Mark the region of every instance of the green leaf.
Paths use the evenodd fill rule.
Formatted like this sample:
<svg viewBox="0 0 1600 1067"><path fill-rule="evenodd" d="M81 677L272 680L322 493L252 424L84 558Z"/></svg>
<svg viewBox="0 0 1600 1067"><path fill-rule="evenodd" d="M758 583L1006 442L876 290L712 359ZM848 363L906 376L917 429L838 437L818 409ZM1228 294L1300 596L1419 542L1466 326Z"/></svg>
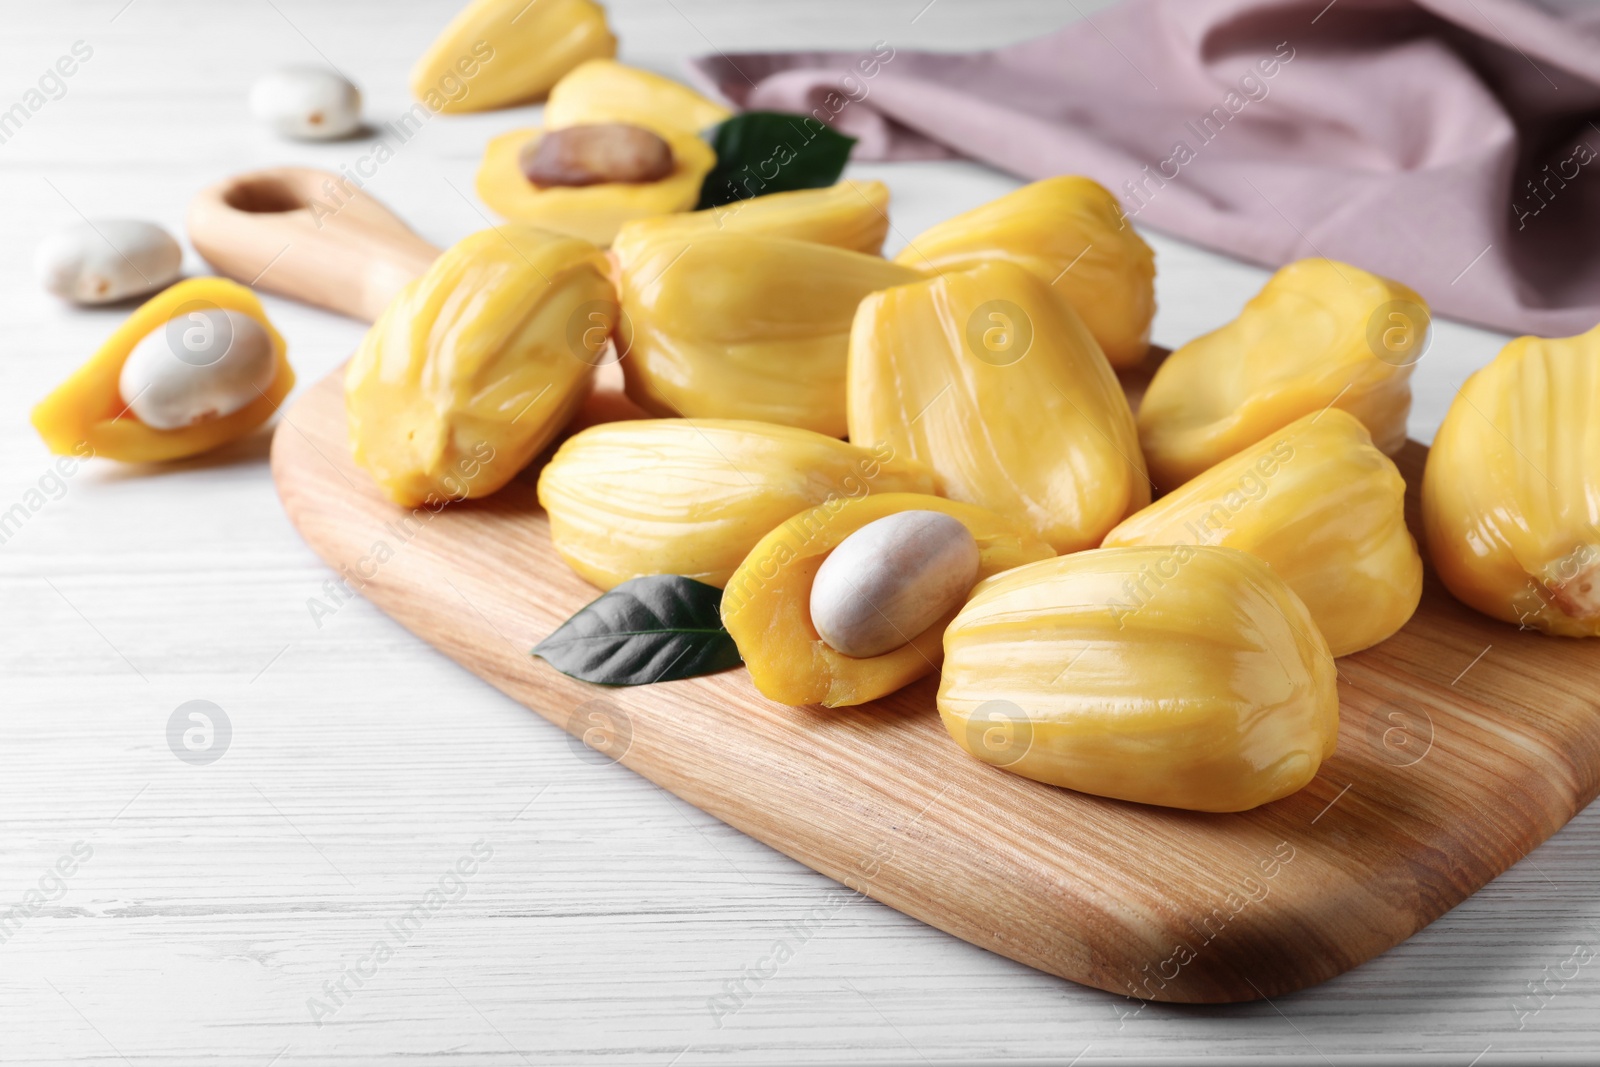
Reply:
<svg viewBox="0 0 1600 1067"><path fill-rule="evenodd" d="M856 141L810 116L777 112L747 112L732 117L714 128L709 139L718 160L703 182L697 209L705 209L769 193L830 186L838 181Z"/></svg>
<svg viewBox="0 0 1600 1067"><path fill-rule="evenodd" d="M720 616L721 589L678 575L659 575L633 579L621 584L587 605L531 651L561 672L584 681L617 686L639 685L699 676L738 666L742 661L734 641L723 626Z"/></svg>

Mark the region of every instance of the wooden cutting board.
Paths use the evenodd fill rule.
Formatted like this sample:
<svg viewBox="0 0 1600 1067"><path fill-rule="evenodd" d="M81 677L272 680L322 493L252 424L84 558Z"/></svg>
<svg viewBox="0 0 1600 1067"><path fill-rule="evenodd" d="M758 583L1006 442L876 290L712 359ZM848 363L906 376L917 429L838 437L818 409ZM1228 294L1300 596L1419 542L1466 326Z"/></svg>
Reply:
<svg viewBox="0 0 1600 1067"><path fill-rule="evenodd" d="M1313 783L1292 797L1240 815L1188 813L1090 797L1025 780L967 757L945 734L935 710L936 676L869 706L835 710L778 706L758 695L744 671L620 691L572 681L527 652L597 593L557 559L535 493L536 465L491 499L412 513L388 503L350 459L338 372L308 390L282 418L271 449L274 478L289 515L314 550L364 595L419 636L531 709L697 807L854 889L954 935L1042 970L1121 994L1168 1001L1218 1002L1270 997L1328 979L1400 942L1458 903L1556 831L1600 792L1600 642L1548 638L1482 617L1453 601L1430 571L1419 611L1402 632L1378 647L1340 660L1341 733L1337 750ZM363 193L329 219L306 209L332 175L294 167L231 178L197 196L189 218L191 240L219 270L246 282L368 319L437 252ZM1411 441L1397 459L1408 484L1408 519L1418 532L1416 492L1427 450ZM592 418L627 407L602 393L586 412ZM1150 368L1124 381L1138 394Z"/></svg>
<svg viewBox="0 0 1600 1067"><path fill-rule="evenodd" d="M1600 643L1549 638L1489 620L1455 603L1430 572L1420 610L1402 632L1381 646L1338 661L1342 717L1339 747L1312 785L1291 797L1241 815L1188 813L1101 799L1035 783L969 758L944 733L935 709L936 676L863 708L782 707L758 695L744 671L632 689L609 689L573 681L527 652L597 593L556 557L535 494L536 466L491 498L415 515L388 503L349 458L339 373L311 388L285 413L271 449L274 478L288 514L317 553L393 618L494 686L676 795L833 879L956 936L1050 973L1118 993L1171 1001L1218 1002L1270 997L1328 979L1400 942L1461 901L1558 829L1600 792ZM1411 441L1399 457L1413 530L1425 448Z"/></svg>

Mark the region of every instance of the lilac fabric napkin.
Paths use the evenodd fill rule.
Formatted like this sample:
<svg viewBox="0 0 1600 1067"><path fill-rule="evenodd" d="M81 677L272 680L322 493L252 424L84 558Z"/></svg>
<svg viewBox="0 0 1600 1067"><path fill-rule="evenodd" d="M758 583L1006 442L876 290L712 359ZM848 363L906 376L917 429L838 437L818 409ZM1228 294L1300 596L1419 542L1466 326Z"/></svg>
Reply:
<svg viewBox="0 0 1600 1067"><path fill-rule="evenodd" d="M1091 176L1115 192L1134 221L1271 267L1314 254L1342 260L1410 284L1441 314L1514 332L1571 335L1600 324L1600 3L1533 4L1508 0L1129 0L1039 39L983 53L941 54L896 50L890 41L863 52L715 55L694 62L701 81L741 107L810 113L857 137L860 160L971 156L1029 180L1067 172Z"/></svg>

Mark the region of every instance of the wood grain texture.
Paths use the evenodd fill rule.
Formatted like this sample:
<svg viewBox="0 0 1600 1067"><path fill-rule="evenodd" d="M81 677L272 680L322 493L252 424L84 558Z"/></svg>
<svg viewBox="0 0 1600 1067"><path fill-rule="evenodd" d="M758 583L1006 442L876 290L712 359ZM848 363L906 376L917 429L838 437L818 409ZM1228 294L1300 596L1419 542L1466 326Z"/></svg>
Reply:
<svg viewBox="0 0 1600 1067"><path fill-rule="evenodd" d="M341 175L310 167L276 167L240 174L202 189L191 202L186 226L191 243L218 272L242 283L369 322L376 319L402 286L425 271L441 251L420 237L386 207Z"/></svg>
<svg viewBox="0 0 1600 1067"><path fill-rule="evenodd" d="M935 677L860 709L789 708L761 698L742 671L630 690L609 690L573 681L527 655L530 648L596 594L555 555L533 491L537 465L488 500L409 514L386 502L349 458L338 374L304 394L274 438L272 468L285 508L313 549L391 616L494 686L695 806L851 888L952 934L1041 970L1117 993L1161 1001L1224 1002L1268 998L1326 980L1397 944L1454 906L1561 827L1600 791L1600 652L1591 644L1517 632L1454 603L1430 574L1419 613L1383 646L1340 660L1341 734L1338 750L1306 790L1251 812L1211 816L1110 801L1040 785L971 760L946 737L934 709ZM1418 485L1426 449L1412 441L1398 459L1409 486ZM1465 664L1476 673L1474 697L1453 685ZM404 578L384 564L402 550L407 558ZM1475 661L1492 644L1500 654Z"/></svg>
<svg viewBox="0 0 1600 1067"><path fill-rule="evenodd" d="M1600 805L1593 804L1545 844L1420 934L1331 982L1270 1002L1201 1007L1138 1001L1063 981L968 944L855 894L619 767L574 757L574 740L420 641L362 598L316 626L306 609L331 574L290 525L271 484L265 432L209 457L157 469L90 463L0 548L0 811L0 895L14 905L76 838L96 849L64 894L0 947L0 1063L236 1067L338 1063L609 1065L1032 1063L1127 1064L1593 1064L1600 1039L1600 963L1569 964L1600 948ZM243 169L293 164L350 170L375 142L286 143L250 123L245 102L251 80L277 64L333 62L361 86L372 121L394 121L412 105L404 75L461 0L274 0L273 5L181 0L14 4L0 40L8 106L78 38L94 45L94 59L1 150L1 303L10 344L0 372L0 505L17 503L53 463L28 422L28 408L100 344L129 309L68 309L36 288L28 252L51 229L103 216L152 218L180 237L193 191ZM676 76L686 56L722 49L865 47L964 49L1027 39L1104 6L1104 0L766 1L608 0L626 61ZM489 224L471 195L482 144L497 132L541 121L531 107L435 120L367 183L373 194L440 247ZM1222 325L1260 287L1268 272L1143 229L1158 258L1156 339L1174 345ZM325 1027L311 1022L306 1001L341 973L481 835L497 847L494 862ZM1016 188L1014 180L971 162L852 164L848 176L893 187L891 254L927 226ZM1416 374L1411 434L1426 441L1466 375L1490 359L1507 338L1442 319ZM350 354L361 324L265 294L306 392ZM179 762L163 734L175 706L194 697L218 701L234 719L232 748L207 768ZM747 977L781 939L798 949L770 978ZM1479 669L1502 654L1499 643L1455 687L1480 699ZM713 1014L732 981L747 989L734 1013ZM1482 648L1437 668L1453 679ZM210 273L191 250L186 273Z"/></svg>

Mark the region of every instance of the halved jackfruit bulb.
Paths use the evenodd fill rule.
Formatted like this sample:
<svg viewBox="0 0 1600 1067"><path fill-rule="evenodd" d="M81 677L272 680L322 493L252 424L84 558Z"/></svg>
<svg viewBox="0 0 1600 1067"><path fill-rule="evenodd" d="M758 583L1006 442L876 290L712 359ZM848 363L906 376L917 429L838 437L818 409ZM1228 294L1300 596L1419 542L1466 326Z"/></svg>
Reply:
<svg viewBox="0 0 1600 1067"><path fill-rule="evenodd" d="M1426 464L1422 500L1427 554L1447 587L1459 600L1492 617L1554 635L1580 637L1600 635L1600 329L1559 340L1525 337L1511 341L1490 364L1471 376L1455 398L1435 438Z"/></svg>
<svg viewBox="0 0 1600 1067"><path fill-rule="evenodd" d="M564 442L539 475L538 500L548 513L554 547L575 572L602 589L645 575L677 574L722 587L761 538L805 508L877 493L937 493L937 480L930 470L888 452L865 449L809 431L762 422L734 420L647 419L602 424L577 433Z"/></svg>
<svg viewBox="0 0 1600 1067"><path fill-rule="evenodd" d="M1411 397L1409 380L1415 363L1426 349L1430 318L1426 303L1408 287L1349 265L1325 259L1305 259L1279 269L1234 321L1179 348L1158 369L1141 402L1137 424L1153 481L1167 491L1301 417L1333 406L1351 412L1367 426L1378 449L1392 456L1404 444Z"/></svg>
<svg viewBox="0 0 1600 1067"><path fill-rule="evenodd" d="M295 376L289 364L284 339L270 323L256 294L246 287L221 278L195 278L179 282L145 301L69 378L35 406L30 419L52 452L61 455L96 456L126 462L163 462L200 454L245 436L269 420L293 387Z"/></svg>
<svg viewBox="0 0 1600 1067"><path fill-rule="evenodd" d="M858 307L850 339L848 396L850 441L865 447L884 447L928 465L942 477L945 496L986 508L1027 526L1060 553L1095 547L1111 528L1151 500L1129 404L1100 348L1072 308L1032 272L1002 259L872 293Z"/></svg>
<svg viewBox="0 0 1600 1067"><path fill-rule="evenodd" d="M685 211L696 203L702 181L715 163L714 151L692 132L668 129L651 131L665 143L671 166L664 176L650 181L588 180L581 184L535 184L524 171L524 161L537 156L543 140L562 131L524 127L490 139L476 178L476 189L482 201L501 216L581 238L602 246L610 243L623 224L634 219Z"/></svg>
<svg viewBox="0 0 1600 1067"><path fill-rule="evenodd" d="M1421 599L1423 571L1421 557L1404 521L1405 483L1393 462L1374 447L1365 426L1346 411L1331 409L1305 417L1225 460L1119 524L1106 537L1103 546L1220 545L1245 551L1266 561L1305 604L1336 657L1355 652L1387 639L1409 620Z"/></svg>
<svg viewBox="0 0 1600 1067"><path fill-rule="evenodd" d="M603 252L586 242L524 225L510 224L469 236L442 254L423 276L406 285L367 333L345 372L347 412L355 461L371 473L386 495L401 505L485 496L506 484L559 432L588 394L597 357L588 344L592 321L615 322L617 309Z"/></svg>
<svg viewBox="0 0 1600 1067"><path fill-rule="evenodd" d="M945 632L945 655L937 704L946 728L958 745L980 760L1041 782L1123 800L1210 812L1242 811L1286 796L1307 785L1336 746L1339 706L1333 657L1305 605L1262 560L1231 548L1179 545L1091 550L1019 567L982 582Z"/></svg>
<svg viewBox="0 0 1600 1067"><path fill-rule="evenodd" d="M660 76L606 59L583 63L551 88L543 128L517 129L490 139L476 178L477 192L488 206L506 218L531 223L607 245L622 225L632 220L687 211L698 201L701 183L715 164L715 152L698 136L701 129L727 118L729 111L692 90Z"/></svg>
<svg viewBox="0 0 1600 1067"><path fill-rule="evenodd" d="M1030 528L979 507L918 493L875 493L865 497L831 499L792 516L760 540L728 581L722 603L723 622L735 640L757 688L770 699L793 705L821 704L830 707L861 704L892 692L935 670L943 656L942 633L974 581L1055 554ZM966 527L976 545L976 567L956 592L956 605L917 632L893 634L894 647L875 655L857 656L840 651L820 635L812 613L815 581L824 563L851 536L886 517L929 512L954 519ZM863 587L872 586L871 575L845 578L847 595L872 597ZM894 567L897 556L892 547L866 563ZM885 600L866 604L868 612L893 611ZM899 568L889 579L919 578ZM938 568L942 561L924 556L924 561ZM892 600L895 589L882 594ZM934 582L945 576L927 575Z"/></svg>
<svg viewBox="0 0 1600 1067"><path fill-rule="evenodd" d="M896 260L919 269L944 271L970 268L992 260L1006 260L1028 269L1058 292L1078 313L1114 367L1134 366L1145 358L1154 311L1154 253L1127 221L1113 196L1101 185L1081 176L1059 176L1038 181L932 227L912 239Z"/></svg>
<svg viewBox="0 0 1600 1067"><path fill-rule="evenodd" d="M840 438L846 434L845 381L851 323L858 304L871 292L921 278L918 272L877 257L813 242L750 232L709 232L647 241L618 266L622 313L618 340L628 397L651 413L699 418L764 420Z"/></svg>
<svg viewBox="0 0 1600 1067"><path fill-rule="evenodd" d="M665 215L628 222L620 229L612 246L613 255L624 265L637 259L649 244L661 240L689 241L713 233L747 233L804 240L871 255L879 254L889 226L888 215L889 190L882 182L845 180L828 187L781 192L746 199L699 211Z"/></svg>
<svg viewBox="0 0 1600 1067"><path fill-rule="evenodd" d="M563 76L585 61L615 55L616 40L607 26L604 9L592 0L472 0L450 22L410 72L412 94L435 110L450 113L482 111L536 101L547 95Z"/></svg>

